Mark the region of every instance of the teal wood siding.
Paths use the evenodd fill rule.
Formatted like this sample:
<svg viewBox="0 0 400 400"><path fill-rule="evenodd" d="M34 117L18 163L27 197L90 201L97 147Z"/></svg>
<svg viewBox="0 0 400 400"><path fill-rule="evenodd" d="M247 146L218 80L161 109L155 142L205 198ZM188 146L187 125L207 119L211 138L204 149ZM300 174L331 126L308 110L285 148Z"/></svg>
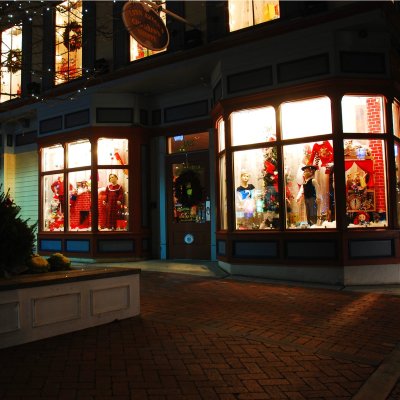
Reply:
<svg viewBox="0 0 400 400"><path fill-rule="evenodd" d="M32 224L38 221L38 216L38 155L36 151L31 152L16 154L15 179L15 201L17 205L21 207L21 213L20 211L21 218L25 219L29 218Z"/></svg>

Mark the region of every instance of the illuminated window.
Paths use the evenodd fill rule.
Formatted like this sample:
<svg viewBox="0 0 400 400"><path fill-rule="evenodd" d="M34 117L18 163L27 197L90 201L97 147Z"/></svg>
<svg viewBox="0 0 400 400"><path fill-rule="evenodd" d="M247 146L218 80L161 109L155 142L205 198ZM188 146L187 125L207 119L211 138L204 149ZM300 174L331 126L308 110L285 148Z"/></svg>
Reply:
<svg viewBox="0 0 400 400"><path fill-rule="evenodd" d="M280 18L279 0L272 1L262 0L228 0L229 24L229 28L231 32L258 24Z"/></svg>
<svg viewBox="0 0 400 400"><path fill-rule="evenodd" d="M384 100L382 96L362 96L348 95L343 97L342 102L342 108L343 130L344 133L383 133L385 128L384 125Z"/></svg>
<svg viewBox="0 0 400 400"><path fill-rule="evenodd" d="M400 105L398 102L394 102L392 105L393 123L393 131L395 135L395 136L400 138Z"/></svg>
<svg viewBox="0 0 400 400"><path fill-rule="evenodd" d="M398 228L400 225L400 145L399 143L395 143L394 151L395 155L395 159L396 179L396 183L395 187L396 191L396 195L397 215L397 222Z"/></svg>
<svg viewBox="0 0 400 400"><path fill-rule="evenodd" d="M205 150L209 148L209 136L208 132L203 132L201 133L190 134L184 135L179 135L172 137L168 137L168 154L179 153L191 151Z"/></svg>
<svg viewBox="0 0 400 400"><path fill-rule="evenodd" d="M128 180L128 139L101 138L93 145L89 140L81 140L67 143L63 146L57 145L41 148L41 157L42 229L47 232L68 231L91 231L93 227L93 213L97 212L98 230L103 231L128 231L129 211ZM92 149L97 144L97 163L92 167ZM93 170L95 170L97 193L93 193ZM67 160L66 166L63 159Z"/></svg>
<svg viewBox="0 0 400 400"><path fill-rule="evenodd" d="M139 43L131 36L130 37L130 61L134 61L140 59L156 54L160 53L165 51L166 49L158 51L148 49L143 46ZM163 21L165 25L166 23L166 13L164 12L159 12L160 17ZM165 3L160 7L165 8ZM154 3L158 3L157 1Z"/></svg>
<svg viewBox="0 0 400 400"><path fill-rule="evenodd" d="M332 144L332 140L321 140L323 141L309 142L284 146L285 197L286 215L286 226L288 229L321 228L336 228L335 216L334 171L334 157Z"/></svg>
<svg viewBox="0 0 400 400"><path fill-rule="evenodd" d="M315 135L328 134L332 133L331 103L328 96L306 100L283 103L281 107L282 139L290 139L315 136Z"/></svg>
<svg viewBox="0 0 400 400"><path fill-rule="evenodd" d="M64 83L82 76L82 1L76 0L70 0L59 4L56 8L56 39L55 62L55 84L59 84Z"/></svg>
<svg viewBox="0 0 400 400"><path fill-rule="evenodd" d="M232 145L234 146L257 143L276 141L276 132L275 111L273 107L264 107L255 109L243 110L231 113L231 123Z"/></svg>
<svg viewBox="0 0 400 400"><path fill-rule="evenodd" d="M6 30L1 33L1 88L0 102L3 102L21 96L21 78L22 56L22 26L15 26Z"/></svg>

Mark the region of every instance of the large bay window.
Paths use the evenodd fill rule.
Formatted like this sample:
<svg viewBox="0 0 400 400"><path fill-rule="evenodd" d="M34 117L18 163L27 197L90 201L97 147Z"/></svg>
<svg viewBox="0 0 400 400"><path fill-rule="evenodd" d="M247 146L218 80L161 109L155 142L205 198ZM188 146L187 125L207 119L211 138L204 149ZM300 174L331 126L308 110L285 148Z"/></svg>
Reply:
<svg viewBox="0 0 400 400"><path fill-rule="evenodd" d="M1 83L0 87L1 91L0 98L0 102L3 102L21 96L21 79L22 57L22 26L14 26L1 32Z"/></svg>
<svg viewBox="0 0 400 400"><path fill-rule="evenodd" d="M229 28L231 32L258 24L280 18L279 0L228 0L229 24Z"/></svg>
<svg viewBox="0 0 400 400"><path fill-rule="evenodd" d="M55 67L55 84L59 84L64 83L82 76L82 1L78 0L68 0L56 6L56 32Z"/></svg>
<svg viewBox="0 0 400 400"><path fill-rule="evenodd" d="M225 130L222 120L217 125L218 135L220 190L220 229L227 229L229 217L226 213L226 196L232 196L234 230L252 230L337 229L337 197L341 196L345 217L345 228L388 227L386 144L385 97L375 95L347 95L342 98L341 108L333 111L340 114L343 125L343 138L335 142L334 138L342 133L333 131L332 101L326 96L282 103L279 108L269 106L235 111L229 116L230 149L225 149ZM400 183L400 142L395 139L396 180ZM398 136L399 124L399 106L396 102L392 107L394 134ZM335 168L334 146L343 152L344 165ZM230 169L227 158L231 150L232 180L234 187L226 188ZM337 193L336 187L344 187L344 193ZM400 189L397 183L397 195L400 199ZM339 170L344 172L344 176L336 175Z"/></svg>
<svg viewBox="0 0 400 400"><path fill-rule="evenodd" d="M101 138L93 143L86 139L41 148L41 159L42 229L49 232L56 231L124 231L128 230L129 215L128 176L128 139ZM92 152L97 153L97 160L92 164ZM97 226L94 226L93 214L97 215Z"/></svg>

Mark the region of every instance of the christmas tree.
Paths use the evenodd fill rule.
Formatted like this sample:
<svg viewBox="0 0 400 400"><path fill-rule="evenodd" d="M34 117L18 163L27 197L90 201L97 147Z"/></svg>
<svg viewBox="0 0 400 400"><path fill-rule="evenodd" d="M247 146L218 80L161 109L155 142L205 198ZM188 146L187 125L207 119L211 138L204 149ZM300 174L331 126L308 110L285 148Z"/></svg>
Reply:
<svg viewBox="0 0 400 400"><path fill-rule="evenodd" d="M263 173L264 189L264 211L270 211L279 212L279 192L278 181L277 158L277 147L273 146L265 149L264 154L264 169Z"/></svg>
<svg viewBox="0 0 400 400"><path fill-rule="evenodd" d="M32 225L28 225L28 220L24 220L19 216L20 208L13 201L10 197L9 192L5 193L2 190L2 186L0 185L0 270L0 274L4 275L15 274L23 272L27 269L26 264L34 252L36 224Z"/></svg>

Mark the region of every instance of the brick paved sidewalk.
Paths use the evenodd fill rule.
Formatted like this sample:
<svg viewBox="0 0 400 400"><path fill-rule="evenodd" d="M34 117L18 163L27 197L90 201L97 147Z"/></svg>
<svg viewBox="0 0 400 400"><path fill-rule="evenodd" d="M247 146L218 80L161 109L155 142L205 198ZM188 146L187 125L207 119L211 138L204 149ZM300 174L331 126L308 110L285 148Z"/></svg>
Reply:
<svg viewBox="0 0 400 400"><path fill-rule="evenodd" d="M361 400L399 399L400 390L394 386L393 379L399 378L396 363L400 339L400 297L371 293L360 293L249 282L185 275L143 271L141 278L141 316L0 351L0 399L77 399L81 400L126 399L176 400L185 399L221 400L248 399L351 399L359 393L369 393ZM378 373L384 368L391 373L391 379ZM377 387L368 382L380 382Z"/></svg>

